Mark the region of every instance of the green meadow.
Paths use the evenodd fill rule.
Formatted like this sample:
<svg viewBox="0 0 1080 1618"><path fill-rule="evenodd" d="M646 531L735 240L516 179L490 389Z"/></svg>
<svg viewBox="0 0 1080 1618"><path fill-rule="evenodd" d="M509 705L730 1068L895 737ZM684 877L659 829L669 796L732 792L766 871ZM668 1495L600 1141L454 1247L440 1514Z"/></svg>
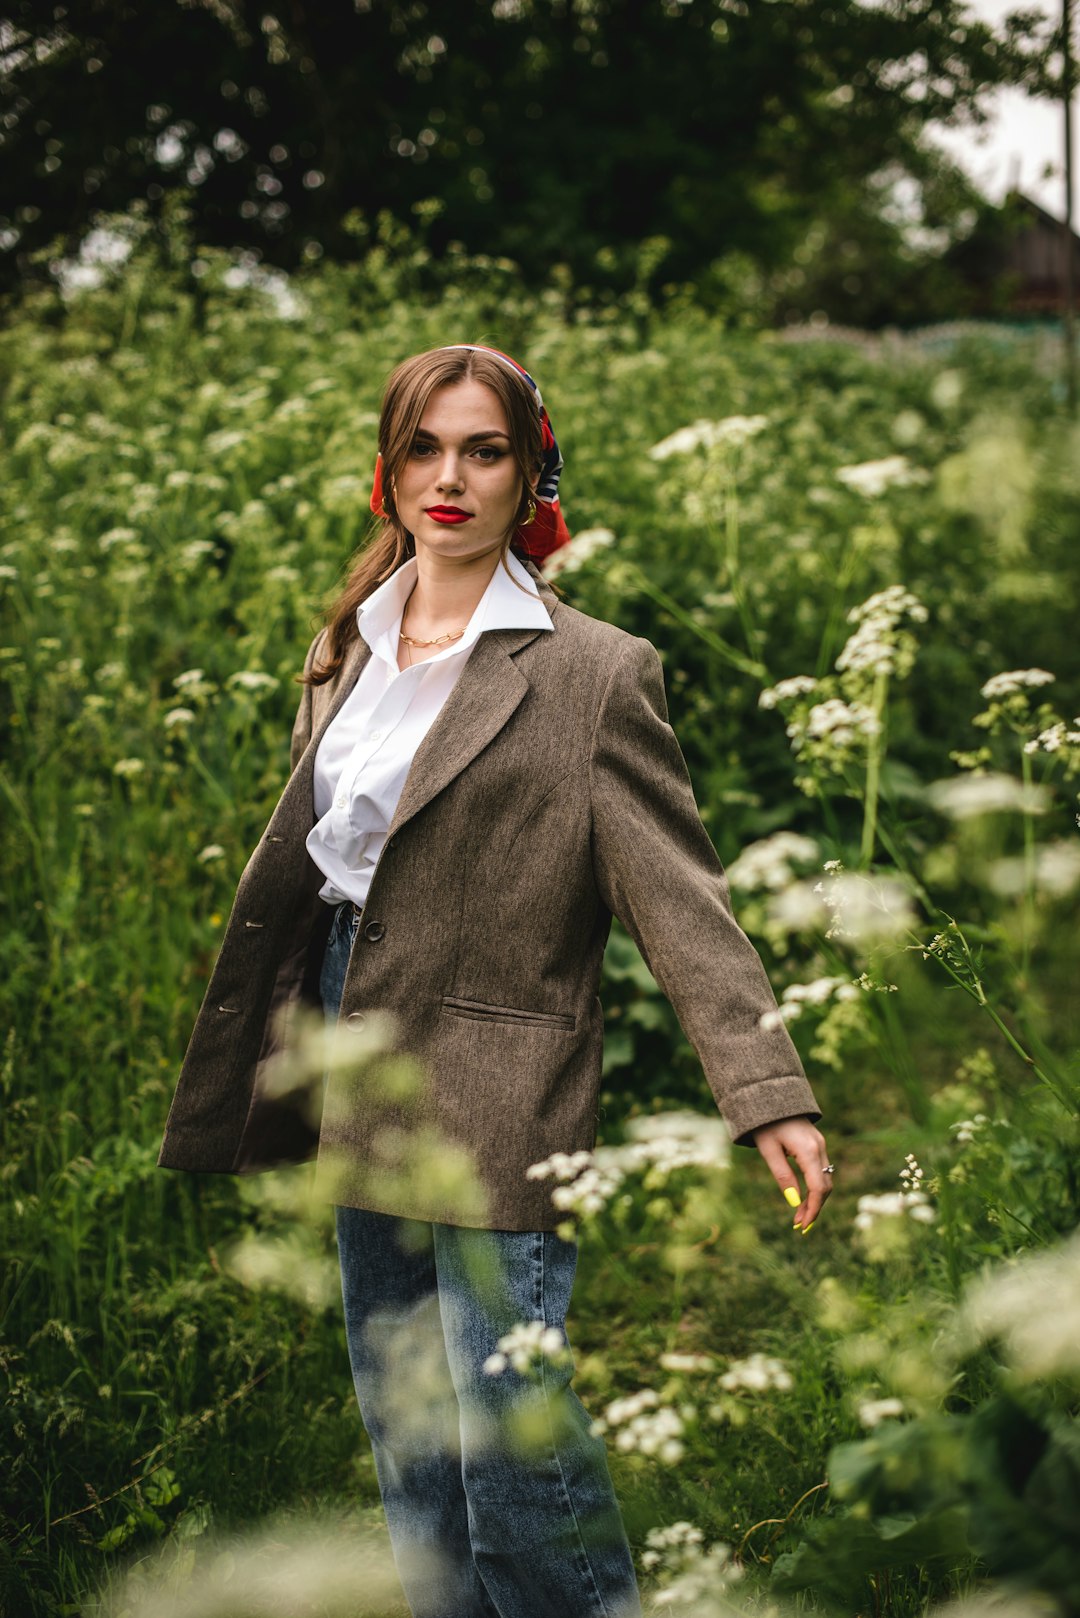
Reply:
<svg viewBox="0 0 1080 1618"><path fill-rule="evenodd" d="M440 342L485 341L517 355L540 381L566 460L560 492L575 546L553 579L569 603L654 641L702 815L822 1105L837 1187L811 1234L801 1235L757 1152L716 1147L714 1102L675 1015L617 924L605 964L604 1159L552 1182L581 1243L570 1330L578 1392L603 1429L643 1589L654 1611L906 1618L961 1601L965 1611L1080 1613L1080 1055L1076 941L1080 874L1080 433L1038 337L978 326L935 340L760 331L677 302L580 301L563 281L527 294L507 261L458 258L444 274L389 233L360 266L322 265L287 285L239 276L224 255L143 241L94 288L30 292L0 330L3 954L0 1611L9 1614L400 1614L375 1476L349 1377L329 1207L311 1202L308 1168L242 1179L169 1173L154 1166L169 1101L240 872L283 788L302 655L366 533L380 385L397 359Z"/></svg>

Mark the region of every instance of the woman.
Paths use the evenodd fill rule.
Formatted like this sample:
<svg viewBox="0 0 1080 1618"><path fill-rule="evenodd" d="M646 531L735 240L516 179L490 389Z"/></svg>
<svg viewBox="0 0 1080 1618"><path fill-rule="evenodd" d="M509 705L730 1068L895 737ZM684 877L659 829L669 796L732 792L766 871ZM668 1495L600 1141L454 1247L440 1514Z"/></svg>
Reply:
<svg viewBox="0 0 1080 1618"><path fill-rule="evenodd" d="M556 1151L588 1150L595 1142L603 1031L597 988L612 914L625 924L679 1016L736 1142L757 1147L807 1233L832 1183L816 1102L786 1029L760 1023L776 1003L759 957L733 917L723 870L700 820L682 754L667 719L662 666L652 645L561 601L535 565L568 539L558 508L559 451L535 381L512 359L491 348L455 344L406 359L391 375L384 395L372 506L381 522L306 658L289 781L239 884L225 937L186 1055L159 1160L164 1166L238 1173L318 1155L317 1179L334 1202L350 1358L402 1581L415 1618L527 1618L640 1612L633 1567L600 1440L570 1385L571 1358L543 1361L539 1379L485 1370L500 1338L521 1322L542 1321L563 1337L577 1248L557 1235L549 1184L527 1170ZM283 1078L291 1015L319 1003L332 1022L367 1039L374 1021L414 1066L367 1060L353 1078L332 1066L318 1119Z"/></svg>

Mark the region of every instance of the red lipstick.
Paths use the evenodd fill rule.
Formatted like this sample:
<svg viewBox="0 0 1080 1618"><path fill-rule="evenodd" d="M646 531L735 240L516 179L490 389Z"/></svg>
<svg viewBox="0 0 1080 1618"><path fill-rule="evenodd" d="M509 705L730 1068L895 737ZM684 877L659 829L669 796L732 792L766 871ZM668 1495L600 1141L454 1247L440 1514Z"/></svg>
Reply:
<svg viewBox="0 0 1080 1618"><path fill-rule="evenodd" d="M447 525L458 525L472 519L473 514L456 507L440 505L425 509L427 515L437 522Z"/></svg>

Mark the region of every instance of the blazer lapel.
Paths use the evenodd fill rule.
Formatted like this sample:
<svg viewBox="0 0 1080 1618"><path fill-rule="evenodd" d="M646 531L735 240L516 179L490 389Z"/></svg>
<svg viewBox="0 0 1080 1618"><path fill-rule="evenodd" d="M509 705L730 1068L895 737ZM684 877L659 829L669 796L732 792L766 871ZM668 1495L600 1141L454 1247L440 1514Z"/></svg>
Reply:
<svg viewBox="0 0 1080 1618"><path fill-rule="evenodd" d="M417 750L387 834L387 839L452 781L502 729L529 688L529 681L514 661L514 654L548 630L524 628L483 631L443 706ZM552 619L560 600L531 560L523 563L536 582L538 593Z"/></svg>
<svg viewBox="0 0 1080 1618"><path fill-rule="evenodd" d="M481 633L450 693L417 750L386 836L390 837L465 768L507 722L528 689L529 683L510 655L546 631L534 629L504 629Z"/></svg>

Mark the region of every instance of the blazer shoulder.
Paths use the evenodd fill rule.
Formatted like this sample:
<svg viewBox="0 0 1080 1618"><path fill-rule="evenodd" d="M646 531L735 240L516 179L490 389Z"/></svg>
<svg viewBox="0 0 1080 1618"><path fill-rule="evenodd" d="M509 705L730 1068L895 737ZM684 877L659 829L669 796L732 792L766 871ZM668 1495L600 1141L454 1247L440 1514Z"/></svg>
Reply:
<svg viewBox="0 0 1080 1618"><path fill-rule="evenodd" d="M570 647L584 655L592 654L603 660L609 667L618 659L626 655L633 646L640 651L647 647L656 652L651 642L603 619L596 618L561 601L553 622Z"/></svg>

